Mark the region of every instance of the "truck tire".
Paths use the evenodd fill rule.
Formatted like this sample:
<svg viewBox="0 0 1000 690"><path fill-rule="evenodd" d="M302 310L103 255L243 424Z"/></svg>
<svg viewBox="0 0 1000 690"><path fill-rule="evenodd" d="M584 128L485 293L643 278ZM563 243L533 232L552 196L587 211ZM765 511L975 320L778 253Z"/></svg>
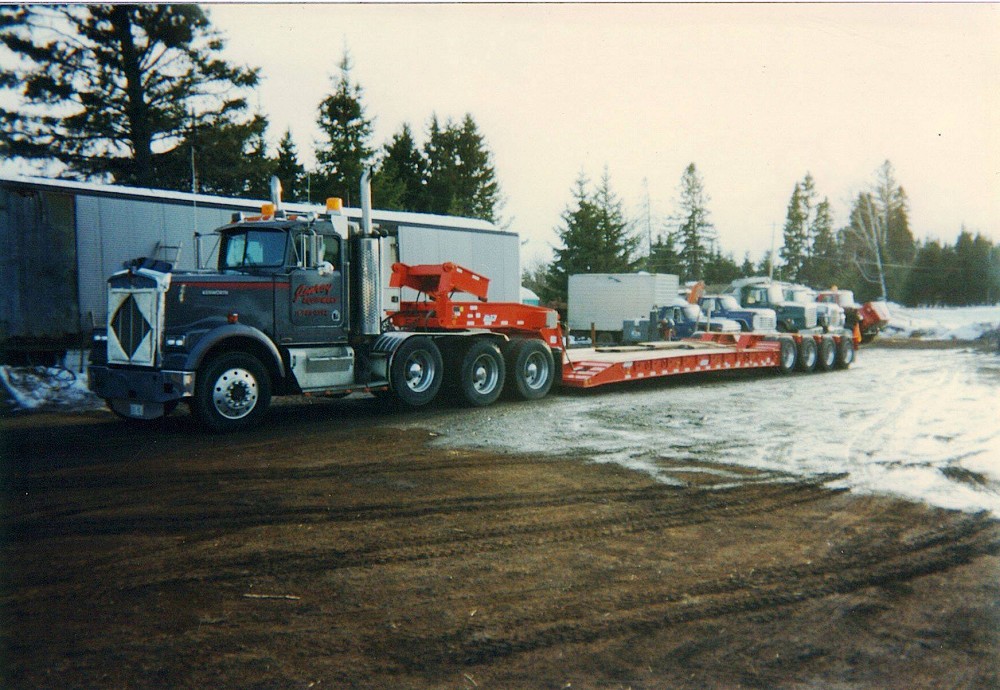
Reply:
<svg viewBox="0 0 1000 690"><path fill-rule="evenodd" d="M497 400L503 390L506 372L504 360L499 348L490 340L482 339L475 339L464 352L459 367L459 389L463 398L469 405L480 407L491 404Z"/></svg>
<svg viewBox="0 0 1000 690"><path fill-rule="evenodd" d="M845 335L841 337L840 341L837 347L837 355L836 368L841 369L846 369L850 367L854 360L856 355L853 342L851 338Z"/></svg>
<svg viewBox="0 0 1000 690"><path fill-rule="evenodd" d="M833 338L823 337L819 344L817 366L822 371L830 371L835 367L837 360L837 346Z"/></svg>
<svg viewBox="0 0 1000 690"><path fill-rule="evenodd" d="M191 402L191 410L202 424L215 432L227 432L253 426L260 420L269 405L271 394L271 381L267 370L256 357L244 352L230 352L213 359L202 366L198 372L195 394Z"/></svg>
<svg viewBox="0 0 1000 690"><path fill-rule="evenodd" d="M817 349L815 341L811 336L803 336L799 344L798 361L798 366L799 370L806 373L811 372L815 369L817 360Z"/></svg>
<svg viewBox="0 0 1000 690"><path fill-rule="evenodd" d="M795 370L798 359L798 351L795 342L791 338L785 337L778 340L780 344L779 357L779 371L783 374L788 374Z"/></svg>
<svg viewBox="0 0 1000 690"><path fill-rule="evenodd" d="M513 396L523 400L534 400L542 398L549 392L555 379L555 370L554 359L551 349L545 342L535 339L516 339L511 341L505 349L505 357L507 372L506 390Z"/></svg>
<svg viewBox="0 0 1000 690"><path fill-rule="evenodd" d="M433 400L440 389L443 377L443 367L441 353L432 339L424 336L417 336L405 340L393 354L389 376L391 389L400 403L409 407L417 407L425 405Z"/></svg>

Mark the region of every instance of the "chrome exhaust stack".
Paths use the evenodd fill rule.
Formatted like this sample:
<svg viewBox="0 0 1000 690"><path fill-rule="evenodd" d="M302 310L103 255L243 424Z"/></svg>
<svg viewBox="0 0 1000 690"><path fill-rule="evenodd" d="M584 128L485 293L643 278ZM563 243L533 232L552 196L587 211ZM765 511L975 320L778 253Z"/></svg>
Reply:
<svg viewBox="0 0 1000 690"><path fill-rule="evenodd" d="M360 193L362 213L360 235L357 239L354 263L356 269L358 309L358 332L363 335L370 336L380 335L382 331L383 309L382 303L381 248L381 240L373 228L371 216L371 168L366 168L360 180Z"/></svg>

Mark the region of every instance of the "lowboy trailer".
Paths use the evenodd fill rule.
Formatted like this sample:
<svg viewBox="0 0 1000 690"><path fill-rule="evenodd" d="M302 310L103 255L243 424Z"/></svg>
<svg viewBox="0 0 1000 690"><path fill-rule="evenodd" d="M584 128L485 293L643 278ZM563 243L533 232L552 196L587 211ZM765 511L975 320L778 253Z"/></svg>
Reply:
<svg viewBox="0 0 1000 690"><path fill-rule="evenodd" d="M472 406L490 405L504 392L528 401L544 397L553 385L588 388L604 384L686 373L762 368L813 370L819 360L823 369L849 365L855 351L848 335L760 334L704 334L700 339L568 353L556 310L510 302L487 302L489 278L452 263L419 265L395 264L386 282L381 259L386 239L370 221L370 189L367 172L362 181L362 225L347 222L338 199L329 200L327 213L302 215L281 210L279 185L274 184L273 200L255 217L238 216L221 229L217 267L211 271L176 272L170 264L150 259L136 260L107 280L109 312L105 326L95 330L88 375L90 388L124 419L149 420L169 414L182 400L190 404L193 415L209 428L220 432L252 427L261 419L273 395L371 393L392 398L409 407L420 407L439 397L451 397ZM383 308L384 288L400 291L399 308ZM416 300L402 301L402 290L417 294ZM456 301L455 294L470 295L470 301Z"/></svg>
<svg viewBox="0 0 1000 690"><path fill-rule="evenodd" d="M848 331L830 335L772 335L745 333L703 333L698 337L675 342L661 342L628 346L569 350L565 353L561 382L563 387L585 389L605 385L677 375L758 369L774 369L783 373L821 371L849 367L854 360L855 346Z"/></svg>

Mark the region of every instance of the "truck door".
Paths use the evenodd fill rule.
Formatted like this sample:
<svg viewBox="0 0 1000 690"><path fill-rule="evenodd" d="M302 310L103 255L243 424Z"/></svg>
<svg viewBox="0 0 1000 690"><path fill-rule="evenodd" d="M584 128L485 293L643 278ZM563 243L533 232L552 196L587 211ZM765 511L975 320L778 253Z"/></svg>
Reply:
<svg viewBox="0 0 1000 690"><path fill-rule="evenodd" d="M347 310L344 304L344 287L341 238L337 235L320 235L314 244L309 239L303 244L300 236L295 238L297 252L302 255L302 248L306 247L304 256L299 256L299 265L290 271L288 302L288 328L281 339L283 343L299 344L343 342L347 340Z"/></svg>

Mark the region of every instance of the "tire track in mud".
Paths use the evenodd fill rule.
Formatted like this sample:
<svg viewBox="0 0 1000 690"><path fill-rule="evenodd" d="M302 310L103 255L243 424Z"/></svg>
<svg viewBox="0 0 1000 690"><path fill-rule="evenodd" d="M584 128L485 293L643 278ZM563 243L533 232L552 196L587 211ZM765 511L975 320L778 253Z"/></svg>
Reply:
<svg viewBox="0 0 1000 690"><path fill-rule="evenodd" d="M389 648L381 638L366 641L372 653L383 653L405 667L433 664L480 664L513 655L559 645L585 643L651 633L675 625L709 618L760 613L828 596L858 591L868 587L892 584L956 567L983 555L1000 553L1000 525L984 515L978 515L895 542L890 538L869 542L860 548L816 561L762 569L741 577L718 578L681 590L653 590L649 596L621 598L610 605L614 615L570 620L560 615L555 618L521 616L493 617L489 626L473 627L432 637L407 637ZM519 610L534 610L528 601Z"/></svg>
<svg viewBox="0 0 1000 690"><path fill-rule="evenodd" d="M534 521L458 531L452 526L442 526L439 532L420 537L405 529L386 528L386 533L400 532L408 536L398 540L345 549L321 549L307 553L274 551L258 552L236 558L189 559L185 575L171 578L155 577L123 585L129 587L161 586L197 582L220 582L243 579L249 571L259 577L297 576L354 568L371 568L442 559L459 558L513 549L527 549L573 543L591 544L598 540L633 534L691 526L725 518L773 512L830 497L841 490L825 487L820 481L733 488L719 491L674 489L676 495L668 504L626 512L581 519Z"/></svg>

